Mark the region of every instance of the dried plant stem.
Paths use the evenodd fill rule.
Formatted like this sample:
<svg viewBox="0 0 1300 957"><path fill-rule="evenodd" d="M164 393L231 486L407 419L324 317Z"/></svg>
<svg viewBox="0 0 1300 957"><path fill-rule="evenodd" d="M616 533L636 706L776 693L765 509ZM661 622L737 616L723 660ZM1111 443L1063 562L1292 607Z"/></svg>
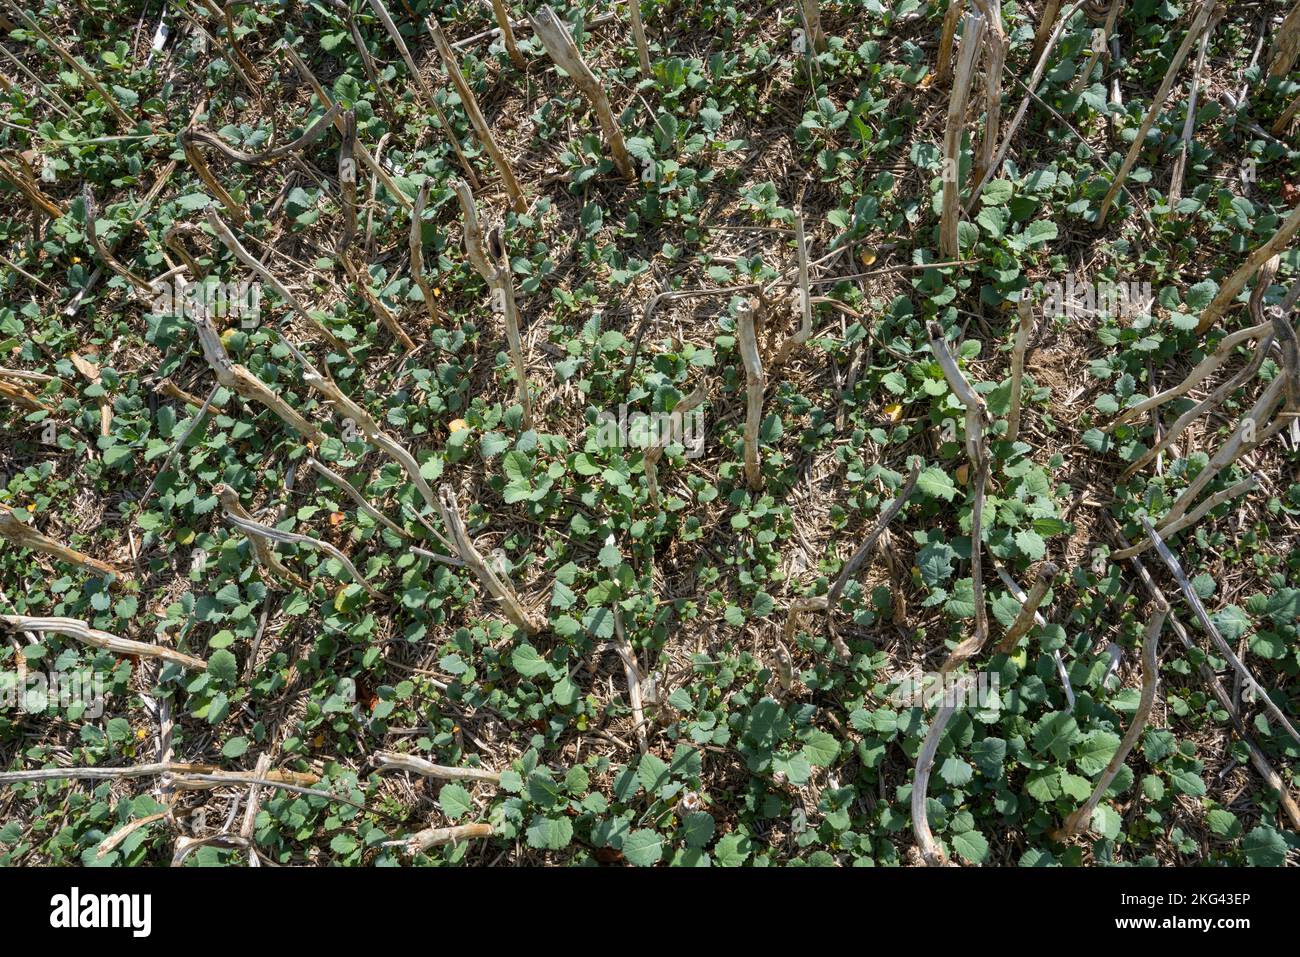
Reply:
<svg viewBox="0 0 1300 957"><path fill-rule="evenodd" d="M213 490L217 493L228 519L245 523L249 527L239 526L249 540L255 561L264 570L267 581L273 587L280 587L275 578L281 579L296 587L306 590L310 588L310 583L286 567L275 552L272 539L265 535L249 513L243 507L234 491L225 486L219 486Z"/></svg>
<svg viewBox="0 0 1300 957"><path fill-rule="evenodd" d="M389 846L401 846L410 854L426 851L433 847L446 845L476 838L484 838L492 836L492 828L490 824L479 823L448 827L424 829L405 839L385 843Z"/></svg>
<svg viewBox="0 0 1300 957"><path fill-rule="evenodd" d="M435 42L449 77L457 91L464 109L478 138L497 170L515 211L520 214L526 212L528 205L509 161L496 141L473 92L461 71L457 58L440 26L434 17L430 16L425 23Z"/></svg>
<svg viewBox="0 0 1300 957"><path fill-rule="evenodd" d="M770 364L771 368L775 368L783 364L795 350L803 346L811 338L813 330L813 314L807 243L805 236L805 227L802 211L798 211L796 215L795 230L798 264L799 288L796 292L800 317L800 329L783 343L777 351Z"/></svg>
<svg viewBox="0 0 1300 957"><path fill-rule="evenodd" d="M392 311L387 308L379 297L370 287L368 270L362 270L349 256L344 255L341 260L345 271L356 288L382 326L398 341L405 353L410 353L417 348L416 344L406 332Z"/></svg>
<svg viewBox="0 0 1300 957"><path fill-rule="evenodd" d="M1117 750L1098 779L1089 798L1067 818L1060 828L1051 834L1054 840L1061 842L1068 841L1090 823L1093 812L1120 769L1145 728L1155 700L1158 682L1158 648L1160 635L1169 612L1168 605L1157 605L1147 625L1142 646L1142 686L1140 700L1131 722Z"/></svg>
<svg viewBox="0 0 1300 957"><path fill-rule="evenodd" d="M1216 4L1216 0L1201 0L1182 42L1166 70L1165 76L1140 124L1132 144L1098 210L1097 227L1103 226L1113 203L1144 146L1146 137L1174 85L1179 70L1186 59L1191 48L1212 16L1217 20L1223 8Z"/></svg>
<svg viewBox="0 0 1300 957"><path fill-rule="evenodd" d="M215 375L220 385L235 392L246 400L256 402L267 408L298 433L314 443L322 442L324 437L318 427L310 422L246 368L240 364L232 362L210 318L204 312L196 312L194 319L196 330L205 359Z"/></svg>
<svg viewBox="0 0 1300 957"><path fill-rule="evenodd" d="M1215 477L1244 453L1256 447L1275 432L1269 432L1264 426L1282 400L1285 384L1285 377L1277 377L1266 389L1249 413L1243 418L1231 437L1214 453L1209 462L1186 487L1156 527L1162 531L1184 515L1198 496Z"/></svg>
<svg viewBox="0 0 1300 957"><path fill-rule="evenodd" d="M1205 66L1209 44L1216 21L1212 21L1202 34L1188 93L1187 113L1177 154L1174 161L1168 193L1168 206L1175 207L1181 199L1188 158L1192 148L1197 112L1200 78Z"/></svg>
<svg viewBox="0 0 1300 957"><path fill-rule="evenodd" d="M1285 135L1300 112L1300 95L1297 95L1275 122L1271 130L1276 137Z"/></svg>
<svg viewBox="0 0 1300 957"><path fill-rule="evenodd" d="M388 456L398 462L429 508L438 508L438 499L420 472L420 468L413 455L398 442L384 432L368 412L342 392L334 381L321 373L299 349L286 339L281 339L303 368L304 382L323 397L325 401L341 419L352 421L358 430ZM451 544L444 538L437 536L449 548Z"/></svg>
<svg viewBox="0 0 1300 957"><path fill-rule="evenodd" d="M1262 479L1260 473L1253 473L1249 477L1210 496L1194 509L1162 530L1162 537L1167 538L1195 524L1211 511L1225 502L1249 493L1257 487ZM1110 558L1115 561L1132 558L1153 547L1149 540L1111 554Z"/></svg>
<svg viewBox="0 0 1300 957"><path fill-rule="evenodd" d="M1086 0L1076 0L1058 21L1055 17L1055 11L1051 17L1044 14L1043 25L1051 29L1050 38L1041 51L1033 53L1029 59L1037 61L1028 84L1024 86L1026 92L1011 122L1006 128L993 162L970 190L965 208L969 214L985 186L1001 167L1010 148L1015 135L1023 121L1031 101L1035 99L1038 85L1041 81L1052 53L1069 21ZM1053 7L1060 7L1057 2Z"/></svg>
<svg viewBox="0 0 1300 957"><path fill-rule="evenodd" d="M496 785L500 784L500 774L486 769L453 767L438 765L416 756L406 755L390 751L378 751L373 754L374 763L379 770L399 769L437 780L482 782Z"/></svg>
<svg viewBox="0 0 1300 957"><path fill-rule="evenodd" d="M118 655L156 658L193 670L203 671L207 670L207 662L163 646L126 639L92 628L86 623L75 619L58 617L32 617L13 615L0 615L0 623L10 630L60 634L90 646L114 652Z"/></svg>
<svg viewBox="0 0 1300 957"><path fill-rule="evenodd" d="M1017 305L1018 323L1011 358L1010 403L1007 421L1008 425L1005 440L1010 443L1015 443L1019 434L1021 414L1024 359L1034 322L1029 297L1029 290L1024 290Z"/></svg>
<svg viewBox="0 0 1300 957"><path fill-rule="evenodd" d="M355 149L362 162L384 186L391 196L407 209L411 209L412 202L402 191L361 141L356 141ZM292 46L285 43L282 48L298 72L311 87L320 103L328 109L333 108L336 104L323 88L314 74ZM336 129L343 133L343 119L337 115L334 121Z"/></svg>
<svg viewBox="0 0 1300 957"><path fill-rule="evenodd" d="M1062 0L1046 0L1041 18L1035 34L1034 40L1029 57L1030 61L1035 61L1046 51L1050 50L1049 38L1055 30L1059 31L1058 18L1062 4ZM1065 22L1075 11L1069 10L1064 18L1060 18L1060 22Z"/></svg>
<svg viewBox="0 0 1300 957"><path fill-rule="evenodd" d="M275 555L271 543L275 542L305 546L325 553L340 562L354 580L373 598L379 601L387 601L385 596L369 584L344 553L329 543L301 534L285 532L255 521L242 507L234 490L224 485L213 487L223 507L227 520L246 534L252 543L258 560L299 587L308 588L310 584L285 568Z"/></svg>
<svg viewBox="0 0 1300 957"><path fill-rule="evenodd" d="M460 512L456 496L450 485L443 485L440 489L438 504L444 523L452 539L454 552L475 574L492 597L502 605L508 619L523 632L530 635L540 632L543 626L532 618L512 588L505 584L484 559L470 539Z"/></svg>
<svg viewBox="0 0 1300 957"><path fill-rule="evenodd" d="M64 210L41 190L35 183L21 172L18 168L9 166L6 162L0 159L0 177L9 182L23 194L34 208L53 219L60 219L64 214Z"/></svg>
<svg viewBox="0 0 1300 957"><path fill-rule="evenodd" d="M976 183L982 180L986 171L992 167L994 152L999 140L1002 104L1002 77L1009 46L1009 40L1002 25L1001 0L973 0L981 11L987 24L987 31L984 37L985 56L984 63L984 90L985 126L971 176L971 182Z"/></svg>
<svg viewBox="0 0 1300 957"><path fill-rule="evenodd" d="M965 5L965 0L949 0L942 25L932 86L941 86L947 82L952 69L952 53L958 24L961 20Z"/></svg>
<svg viewBox="0 0 1300 957"><path fill-rule="evenodd" d="M1076 704L1076 700L1068 672L1065 667L1059 648L1052 652L1058 675L1067 703L1067 710L1072 712ZM994 556L992 561L995 571L1012 596L1023 605L1027 601L1029 596L1014 580ZM1034 622L1042 627L1048 623L1039 611L1035 610L1033 614Z"/></svg>
<svg viewBox="0 0 1300 957"><path fill-rule="evenodd" d="M311 468L342 491L363 511L383 526L403 538L411 537L406 531L384 515L367 500L364 495L342 476L330 469L314 457L308 456L307 461Z"/></svg>
<svg viewBox="0 0 1300 957"><path fill-rule="evenodd" d="M220 769L210 765L168 761L120 767L72 767L0 772L0 785L59 780L122 780L163 775L201 775L200 783L210 787L227 783L248 783L249 777L245 774ZM276 786L306 787L320 781L316 774L272 770L268 771L261 783ZM307 791L312 794L352 803L325 792Z"/></svg>
<svg viewBox="0 0 1300 957"><path fill-rule="evenodd" d="M1245 287L1247 281L1266 265L1269 260L1283 252L1300 229L1300 205L1297 205L1271 238L1252 252L1245 263L1234 272L1220 287L1218 293L1202 314L1196 330L1196 334L1203 334L1216 323Z"/></svg>
<svg viewBox="0 0 1300 957"><path fill-rule="evenodd" d="M941 668L941 673L946 674L979 651L988 639L987 610L984 605L982 575L982 514L990 464L986 442L987 407L984 400L976 393L960 370L946 342L942 327L932 320L927 326L931 349L939 362L951 391L966 409L966 447L974 483L974 494L971 516L971 552L972 596L975 607L975 634L957 647Z"/></svg>
<svg viewBox="0 0 1300 957"><path fill-rule="evenodd" d="M8 507L0 506L0 539L4 539L19 547L26 548L83 568L102 576L117 580L116 585L129 578L126 574L113 566L75 550L47 536L19 520Z"/></svg>
<svg viewBox="0 0 1300 957"><path fill-rule="evenodd" d="M245 249L228 225L224 223L214 209L210 207L207 211L207 221L219 239L234 256L268 285L306 322L309 329L336 350L350 357L350 352L346 345L309 312L289 290L274 275L265 265Z"/></svg>
<svg viewBox="0 0 1300 957"><path fill-rule="evenodd" d="M827 47L827 39L821 23L819 5L819 0L800 0L802 16L808 32L808 46L816 52L823 52ZM629 0L634 4L639 0Z"/></svg>
<svg viewBox="0 0 1300 957"><path fill-rule="evenodd" d="M404 41L382 0L366 0L396 46L422 98L434 113L454 151L468 181L477 189L479 185L471 164L460 146L454 127L451 125L419 70Z"/></svg>
<svg viewBox="0 0 1300 957"><path fill-rule="evenodd" d="M335 256L340 259L344 258L355 237L357 230L357 174L355 161L353 156L356 137L356 119L354 110L348 110L343 116L343 131L338 156L337 171L344 224L342 232L335 246Z"/></svg>
<svg viewBox="0 0 1300 957"><path fill-rule="evenodd" d="M154 284L142 278L116 259L112 252L106 247L98 234L97 225L97 208L90 184L86 181L83 185L83 202L87 237L102 262L118 275L127 280L135 290L146 295L154 295Z"/></svg>
<svg viewBox="0 0 1300 957"><path fill-rule="evenodd" d="M522 350L518 313L509 259L497 229L490 236L490 250L485 249L475 203L472 194L464 182L457 182L454 187L463 212L464 245L470 262L490 287L493 310L501 315L505 328L510 357L516 373L519 402L523 410L524 428L532 428L532 404L528 384L527 369Z"/></svg>
<svg viewBox="0 0 1300 957"><path fill-rule="evenodd" d="M1283 22L1275 32L1269 52L1269 64L1268 77L1280 79L1285 78L1300 55L1300 2L1296 2L1288 13Z"/></svg>
<svg viewBox="0 0 1300 957"><path fill-rule="evenodd" d="M927 806L928 784L934 761L945 729L957 707L957 702L963 698L973 683L972 675L965 675L943 700L930 725L917 758L910 800L914 836L923 861L927 866L945 866L948 862L947 856L935 841L928 822Z"/></svg>
<svg viewBox="0 0 1300 957"><path fill-rule="evenodd" d="M508 11L504 0L491 0L492 9L507 53L512 63L517 70L523 71L527 69L527 62L519 50L514 35Z"/></svg>
<svg viewBox="0 0 1300 957"><path fill-rule="evenodd" d="M432 180L426 179L418 193L412 213L408 240L412 277L420 291L431 321L436 324L440 321L441 315L436 305L433 288L424 275L423 241L422 232L423 214Z"/></svg>
<svg viewBox="0 0 1300 957"><path fill-rule="evenodd" d="M1293 739L1300 743L1300 734L1279 707L1234 652L1231 646L1222 636L1184 572L1178 559L1168 548L1159 532L1143 515L1140 520L1152 545L1174 578L1196 617L1220 653L1224 656L1246 687L1254 691L1264 708L1287 732Z"/></svg>
<svg viewBox="0 0 1300 957"><path fill-rule="evenodd" d="M1286 784L1270 764L1250 733L1230 695L1219 680L1203 655L1197 655L1199 662L1198 670L1203 680L1230 719L1238 735L1248 747L1252 762L1266 784L1278 793L1279 801L1293 828L1300 829L1300 808L1290 794ZM1133 557L1130 561L1147 590L1159 603L1166 603L1165 597L1140 559ZM1176 635L1188 652L1195 650L1196 646L1178 619L1171 613L1168 620ZM1106 515L1106 519L1121 542L1127 546L1110 516Z"/></svg>
<svg viewBox="0 0 1300 957"><path fill-rule="evenodd" d="M958 230L960 215L960 164L967 106L969 95L975 79L974 66L980 49L985 23L984 17L976 11L965 14L962 37L948 110L944 141L942 175L943 187L940 229L940 249L942 258L955 259L959 256Z"/></svg>
<svg viewBox="0 0 1300 957"><path fill-rule="evenodd" d="M1145 466L1168 447L1200 416L1219 406L1228 396L1255 376L1267 356L1272 340L1271 335L1265 334L1255 347L1255 352L1250 362L1231 378L1224 382L1202 401L1179 417L1152 448L1129 466L1121 476L1120 480L1125 481Z"/></svg>
<svg viewBox="0 0 1300 957"><path fill-rule="evenodd" d="M1104 427L1104 431L1112 431L1117 427L1131 422L1161 406L1188 393L1220 368L1231 356L1236 348L1244 343L1267 338L1272 330L1271 323L1262 323L1226 334L1217 345L1214 351L1199 362L1180 383L1124 409L1111 423Z"/></svg>
<svg viewBox="0 0 1300 957"><path fill-rule="evenodd" d="M27 389L17 384L0 380L0 398L33 411L41 410L46 411L52 411L52 407L45 404L33 393Z"/></svg>
<svg viewBox="0 0 1300 957"><path fill-rule="evenodd" d="M1071 96L1080 95L1087 89L1096 65L1105 53L1123 5L1123 0L1112 0L1103 28L1093 30L1091 51L1083 70L1071 90Z"/></svg>
<svg viewBox="0 0 1300 957"><path fill-rule="evenodd" d="M1001 641L995 648L996 653L1010 654L1015 648L1019 641L1033 626L1038 608L1060 570L1056 563L1046 562L1039 568L1024 600L1020 611Z"/></svg>
<svg viewBox="0 0 1300 957"><path fill-rule="evenodd" d="M640 0L627 0L627 4L634 41L637 49L641 79L651 79L651 66L647 39L644 27L640 5ZM806 8L808 0L804 0Z"/></svg>
<svg viewBox="0 0 1300 957"><path fill-rule="evenodd" d="M918 484L922 461L919 456L913 459L909 474L898 493L881 511L876 523L871 532L844 565L828 592L826 599L827 609L836 607L840 597L849 580L855 575L886 531L889 525L901 512Z"/></svg>
<svg viewBox="0 0 1300 957"><path fill-rule="evenodd" d="M635 171L625 143L623 134L606 94L594 74L581 57L568 31L550 6L544 4L539 11L530 18L534 31L545 47L549 56L555 64L566 72L592 108L603 131L605 142L614 163L622 176L629 180L635 178Z"/></svg>
<svg viewBox="0 0 1300 957"><path fill-rule="evenodd" d="M615 640L612 644L624 667L625 678L628 688L629 706L634 724L634 732L640 752L644 755L648 750L647 724L644 709L643 676L632 645L626 635L621 609L616 603L614 610Z"/></svg>
<svg viewBox="0 0 1300 957"><path fill-rule="evenodd" d="M16 14L27 29L36 34L96 92L110 109L124 128L134 128L134 123L131 118L122 108L116 99L99 81L93 72L85 67L75 56L43 30L39 24L29 14L12 3L6 3L10 10Z"/></svg>
<svg viewBox="0 0 1300 957"><path fill-rule="evenodd" d="M661 437L662 441L656 443L647 450L643 458L643 468L647 483L650 504L657 509L660 503L657 469L657 465L668 443L677 439L687 416L707 398L707 387L702 383L692 393L680 400L674 409L671 418L671 433Z"/></svg>
<svg viewBox="0 0 1300 957"><path fill-rule="evenodd" d="M247 220L242 204L237 202L214 175L198 147L192 130L188 129L181 133L180 139L184 154L193 169L208 189L218 200L226 210L231 219L239 226L243 226Z"/></svg>
<svg viewBox="0 0 1300 957"><path fill-rule="evenodd" d="M744 465L747 483L751 490L762 489L763 481L758 446L762 415L763 395L766 383L754 323L754 309L748 301L741 303L737 313L736 325L739 351L744 365L746 378L746 418L744 430Z"/></svg>
<svg viewBox="0 0 1300 957"><path fill-rule="evenodd" d="M217 134L192 126L186 131L193 144L202 144L215 149L229 160L246 165L267 165L303 151L318 140L343 117L343 124L339 127L346 141L348 137L346 130L347 118L341 106L336 103L329 106L325 113L311 124L302 134L289 142L256 154L247 153L230 146ZM355 125L351 134L355 136Z"/></svg>

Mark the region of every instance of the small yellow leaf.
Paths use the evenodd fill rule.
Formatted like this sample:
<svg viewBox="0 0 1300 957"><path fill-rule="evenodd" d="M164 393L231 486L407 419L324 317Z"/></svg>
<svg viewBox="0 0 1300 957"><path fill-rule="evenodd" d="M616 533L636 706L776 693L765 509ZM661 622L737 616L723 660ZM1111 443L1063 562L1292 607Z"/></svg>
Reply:
<svg viewBox="0 0 1300 957"><path fill-rule="evenodd" d="M859 258L864 266L870 266L875 263L877 259L877 255L872 249L864 247L859 254Z"/></svg>
<svg viewBox="0 0 1300 957"><path fill-rule="evenodd" d="M885 406L884 410L892 423L897 423L902 420L903 412L903 405L896 403Z"/></svg>
<svg viewBox="0 0 1300 957"><path fill-rule="evenodd" d="M955 475L959 484L964 485L968 485L968 478L969 468L968 464L963 464L957 468Z"/></svg>
<svg viewBox="0 0 1300 957"><path fill-rule="evenodd" d="M449 431L452 433L469 428L468 425L463 419L454 419L449 425Z"/></svg>

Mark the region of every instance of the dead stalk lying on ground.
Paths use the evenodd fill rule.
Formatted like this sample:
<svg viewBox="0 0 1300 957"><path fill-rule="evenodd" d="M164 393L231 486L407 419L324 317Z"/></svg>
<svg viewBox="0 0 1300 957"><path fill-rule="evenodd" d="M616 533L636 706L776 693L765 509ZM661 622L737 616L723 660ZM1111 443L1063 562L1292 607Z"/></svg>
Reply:
<svg viewBox="0 0 1300 957"><path fill-rule="evenodd" d="M341 259L344 270L381 325L394 337L401 346L404 354L408 354L418 347L402 326L395 315L386 306L370 286L370 277L369 270L358 266L349 256L343 255Z"/></svg>
<svg viewBox="0 0 1300 957"><path fill-rule="evenodd" d="M350 357L350 353L346 345L309 312L299 301L274 275L268 267L245 249L228 225L223 221L213 208L209 207L207 214L208 223L222 243L238 261L254 272L259 278L273 289L306 323L311 332L336 350Z"/></svg>
<svg viewBox="0 0 1300 957"><path fill-rule="evenodd" d="M60 634L74 639L84 644L113 652L120 655L156 658L193 670L203 671L207 670L207 662L163 646L126 639L90 627L87 623L75 619L59 617L31 617L15 615L0 615L0 623L10 630Z"/></svg>
<svg viewBox="0 0 1300 957"><path fill-rule="evenodd" d="M1282 254L1300 229L1300 205L1297 205L1271 238L1252 252L1244 264L1222 283L1215 297L1202 313L1196 332L1202 336L1218 321L1240 294L1249 280L1273 257Z"/></svg>
<svg viewBox="0 0 1300 957"><path fill-rule="evenodd" d="M1093 811L1116 776L1139 737L1145 729L1155 700L1158 682L1158 653L1159 639L1169 612L1169 606L1157 604L1146 628L1142 646L1142 685L1140 701L1121 743L1097 781L1089 798L1067 818L1060 828L1051 834L1054 840L1065 843L1091 822Z"/></svg>
<svg viewBox="0 0 1300 957"><path fill-rule="evenodd" d="M470 538L460 513L458 502L451 485L443 485L439 491L438 506L444 522L452 541L453 551L475 574L494 600L501 604L509 620L524 633L531 635L541 631L542 627L528 612L512 588L505 584L476 548Z"/></svg>
<svg viewBox="0 0 1300 957"><path fill-rule="evenodd" d="M500 774L486 769L453 767L438 765L419 757L388 751L378 751L373 754L374 763L379 770L399 769L437 780L482 782L496 785L500 783Z"/></svg>
<svg viewBox="0 0 1300 957"><path fill-rule="evenodd" d="M298 433L314 443L323 442L324 436L317 426L306 419L244 366L232 362L211 319L201 310L196 310L193 318L204 357L222 387L232 390L246 400L257 402L271 411Z"/></svg>
<svg viewBox="0 0 1300 957"><path fill-rule="evenodd" d="M1260 473L1253 473L1249 477L1210 496L1194 509L1161 530L1162 538L1167 538L1197 523L1209 512L1223 503L1249 493L1259 486L1262 479ZM1134 557L1148 550L1153 544L1149 541L1145 541L1112 554L1111 559L1117 561Z"/></svg>
<svg viewBox="0 0 1300 957"><path fill-rule="evenodd" d="M974 68L985 26L985 19L980 13L972 11L965 15L961 42L949 105L944 139L942 169L942 208L940 224L940 244L941 256L946 259L956 259L959 255L958 229L960 217L960 164L968 98L975 79Z"/></svg>
<svg viewBox="0 0 1300 957"><path fill-rule="evenodd" d="M1194 588L1184 572L1178 559L1168 548L1159 532L1143 515L1140 520L1155 550L1174 578L1196 617L1218 650L1237 673L1246 687L1252 690L1268 714L1281 725L1293 739L1300 743L1300 734L1223 637L1204 607Z"/></svg>
<svg viewBox="0 0 1300 957"><path fill-rule="evenodd" d="M20 771L0 772L0 785L60 780L122 780L163 775L202 775L206 780L199 782L209 786L215 786L225 783L244 783L249 779L246 774L224 770L208 765L172 761L142 764L123 767L61 767ZM298 772L268 771L263 783L275 785L289 785L304 788L320 781L318 775ZM333 798L330 793L312 790L310 793Z"/></svg>
<svg viewBox="0 0 1300 957"><path fill-rule="evenodd" d="M315 471L342 491L361 509L382 525L402 537L407 539L411 537L403 528L390 520L369 502L360 491L339 474L333 471L313 457L309 456L306 461Z"/></svg>
<svg viewBox="0 0 1300 957"><path fill-rule="evenodd" d="M434 40L448 75L460 98L462 105L479 140L496 168L515 211L524 214L528 206L510 163L498 144L479 106L477 99L462 73L456 56L436 19L431 15L425 23Z"/></svg>
<svg viewBox="0 0 1300 957"><path fill-rule="evenodd" d="M139 276L115 258L113 254L104 244L98 234L97 221L97 208L91 185L87 181L83 186L83 199L86 234L102 263L115 273L128 281L134 290L146 296L154 296L155 289L154 284Z"/></svg>
<svg viewBox="0 0 1300 957"><path fill-rule="evenodd" d="M404 207L409 210L413 203L401 190L392 178L364 145L358 140L355 145L355 149L362 162L383 185L390 195ZM297 71L311 87L320 103L328 109L335 105L334 101L326 92L312 71L299 56L294 48L286 42L281 47ZM342 132L342 118L335 116L335 128Z"/></svg>
<svg viewBox="0 0 1300 957"><path fill-rule="evenodd" d="M1182 42L1166 70L1165 76L1140 124L1133 142L1098 209L1097 222L1098 228L1104 225L1111 206L1145 145L1145 140L1173 86L1178 73L1193 45L1212 18L1217 21L1224 8L1218 5L1215 0L1201 0Z"/></svg>
<svg viewBox="0 0 1300 957"><path fill-rule="evenodd" d="M987 610L984 605L982 575L982 513L990 466L986 436L987 404L973 389L959 368L946 342L942 328L937 322L929 321L927 327L931 348L942 369L950 389L965 408L966 447L974 488L971 518L971 551L972 597L975 608L975 635L957 646L940 671L946 674L982 649L988 637Z"/></svg>
<svg viewBox="0 0 1300 957"><path fill-rule="evenodd" d="M459 181L453 185L463 212L464 245L470 262L489 286L493 312L501 316L505 327L508 348L517 379L518 398L523 411L524 428L532 428L532 405L519 327L519 318L510 263L499 228L494 228L489 235L486 249L472 194L464 182Z"/></svg>
<svg viewBox="0 0 1300 957"><path fill-rule="evenodd" d="M1057 671L1067 703L1067 711L1073 712L1076 700L1072 685L1060 651L1058 648L1052 652ZM1015 581L996 558L992 556L992 563L995 571L1012 596L1023 605L1028 601L1029 596ZM1034 622L1041 627L1045 627L1047 623L1041 612L1035 610L1033 614Z"/></svg>
<svg viewBox="0 0 1300 957"><path fill-rule="evenodd" d="M384 842L384 846L400 846L409 854L425 851L436 846L442 846L476 838L484 838L492 836L492 828L490 824L478 823L445 827L424 829L404 839Z"/></svg>
<svg viewBox="0 0 1300 957"><path fill-rule="evenodd" d="M828 592L826 602L828 609L835 608L848 581L854 576L871 553L891 522L900 514L918 484L923 460L918 456L913 459L908 476L897 494L881 511L876 523L871 532L844 565Z"/></svg>
<svg viewBox="0 0 1300 957"><path fill-rule="evenodd" d="M83 568L114 580L114 586L119 586L128 576L117 568L75 550L47 536L16 518L8 507L0 506L0 539L6 540L19 547L26 548Z"/></svg>
<svg viewBox="0 0 1300 957"><path fill-rule="evenodd" d="M357 232L357 174L354 156L354 149L356 138L356 119L354 110L348 110L343 116L343 128L337 163L337 175L339 186L341 205L344 221L343 229L336 243L334 253L337 259L344 260Z"/></svg>
<svg viewBox="0 0 1300 957"><path fill-rule="evenodd" d="M551 60L567 73L594 111L613 161L622 176L629 180L635 178L635 171L619 124L604 90L594 74L581 57L568 31L549 5L543 5L539 11L529 17L536 35L542 42Z"/></svg>
<svg viewBox="0 0 1300 957"><path fill-rule="evenodd" d="M746 378L746 418L744 430L744 465L747 484L751 490L758 490L764 485L758 448L765 380L754 323L754 310L750 301L742 301L738 308L736 320L738 347L744 365Z"/></svg>
<svg viewBox="0 0 1300 957"><path fill-rule="evenodd" d="M1293 828L1300 829L1300 807L1292 797L1285 782L1268 761L1251 734L1232 699L1202 654L1196 654L1193 659L1199 659L1198 671L1219 704L1228 715L1237 734L1248 747L1252 763L1266 784L1278 793L1280 803ZM1168 605L1165 597L1140 559L1135 557L1129 559L1143 584L1156 601ZM1176 616L1171 613L1168 620L1179 640L1189 653L1197 647ZM1127 550L1127 543L1120 534L1113 519L1102 513L1116 536Z"/></svg>
<svg viewBox="0 0 1300 957"><path fill-rule="evenodd" d="M310 584L284 567L275 556L270 543L274 542L306 546L325 553L340 562L355 582L377 601L386 601L385 596L369 584L344 553L331 544L302 534L285 532L255 521L242 507L234 490L223 484L213 488L223 507L227 521L247 535L254 544L254 551L260 562L266 561L276 573L288 578L300 587L308 588Z"/></svg>

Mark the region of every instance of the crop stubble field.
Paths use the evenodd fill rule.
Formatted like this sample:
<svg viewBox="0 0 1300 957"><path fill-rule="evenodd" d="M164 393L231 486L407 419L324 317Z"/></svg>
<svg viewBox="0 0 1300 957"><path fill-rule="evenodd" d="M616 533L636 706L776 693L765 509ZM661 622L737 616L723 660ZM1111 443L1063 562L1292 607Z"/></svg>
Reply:
<svg viewBox="0 0 1300 957"><path fill-rule="evenodd" d="M1300 294L1300 4L1083 0L1079 3L891 0L525 4L412 0L1 4L0 30L0 864L13 865L1282 865L1297 860L1300 364L1293 307Z"/></svg>

